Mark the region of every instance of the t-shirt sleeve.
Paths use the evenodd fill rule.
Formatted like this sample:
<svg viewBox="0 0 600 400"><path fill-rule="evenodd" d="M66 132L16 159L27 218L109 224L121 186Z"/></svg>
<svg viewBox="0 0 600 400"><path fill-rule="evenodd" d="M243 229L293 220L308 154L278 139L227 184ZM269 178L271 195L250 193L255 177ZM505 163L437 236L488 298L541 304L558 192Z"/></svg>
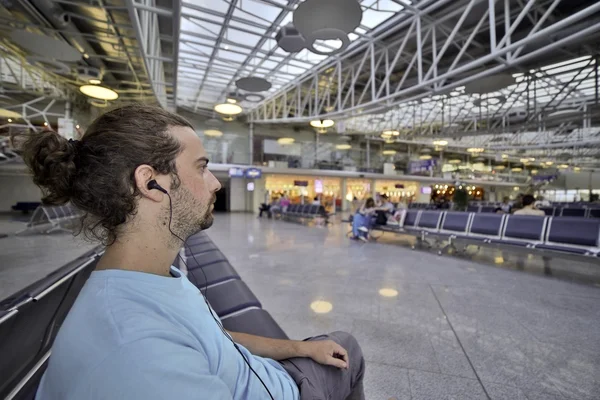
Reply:
<svg viewBox="0 0 600 400"><path fill-rule="evenodd" d="M194 400L215 399L219 400L232 399L232 395L229 389L219 377L211 373L208 364L207 356L201 351L170 339L153 337L139 340L122 346L118 351L108 355L77 387L76 393L68 398L127 400L135 399L156 400L162 399Z"/></svg>

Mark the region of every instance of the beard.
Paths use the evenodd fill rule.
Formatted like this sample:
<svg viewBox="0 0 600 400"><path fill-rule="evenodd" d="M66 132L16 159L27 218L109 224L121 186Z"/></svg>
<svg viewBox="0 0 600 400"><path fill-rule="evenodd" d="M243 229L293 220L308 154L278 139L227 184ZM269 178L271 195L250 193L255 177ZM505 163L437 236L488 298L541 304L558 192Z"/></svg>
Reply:
<svg viewBox="0 0 600 400"><path fill-rule="evenodd" d="M210 202L204 203L198 200L185 186L180 186L176 189L171 191L172 205L172 213L171 230L182 239L186 240L194 234L202 230L208 229L213 223L214 219L212 213L211 206L216 199L216 195L213 195ZM169 215L169 207L167 206L163 213L168 225ZM177 247L182 246L178 239L173 236L174 243Z"/></svg>

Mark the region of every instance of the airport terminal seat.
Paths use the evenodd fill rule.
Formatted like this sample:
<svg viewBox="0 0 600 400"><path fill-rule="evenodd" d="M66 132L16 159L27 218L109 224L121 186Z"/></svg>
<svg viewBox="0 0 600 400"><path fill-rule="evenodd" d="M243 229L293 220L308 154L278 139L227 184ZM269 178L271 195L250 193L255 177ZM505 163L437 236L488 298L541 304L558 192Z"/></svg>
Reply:
<svg viewBox="0 0 600 400"><path fill-rule="evenodd" d="M227 331L240 332L276 339L289 339L285 332L279 326L268 312L262 309L251 309L242 313L224 317L221 320L224 327Z"/></svg>
<svg viewBox="0 0 600 400"><path fill-rule="evenodd" d="M219 317L223 317L236 312L253 307L262 308L262 305L244 282L240 280L231 280L205 288L202 286L199 288L205 295L212 308Z"/></svg>
<svg viewBox="0 0 600 400"><path fill-rule="evenodd" d="M600 208L590 208L589 211L589 218L600 218Z"/></svg>
<svg viewBox="0 0 600 400"><path fill-rule="evenodd" d="M578 217L555 217L550 220L548 224L548 230L545 242L535 247L544 250L558 251L586 255L597 255L600 251L600 220L594 219L582 219Z"/></svg>
<svg viewBox="0 0 600 400"><path fill-rule="evenodd" d="M229 262L223 261L211 264L190 270L189 269L187 275L189 280L196 286L200 288L203 288L233 279L241 279L238 273Z"/></svg>
<svg viewBox="0 0 600 400"><path fill-rule="evenodd" d="M210 242L198 243L199 244L190 245L186 246L185 250L185 254L189 256L189 255L194 254L199 254L207 252L211 250L215 250L217 249L215 245L214 245L211 240Z"/></svg>
<svg viewBox="0 0 600 400"><path fill-rule="evenodd" d="M469 205L467 208L467 212L473 212L477 213L480 212L481 207L478 205Z"/></svg>
<svg viewBox="0 0 600 400"><path fill-rule="evenodd" d="M504 222L506 216L501 214L474 214L468 234L469 239L472 240L487 242L494 239L500 239Z"/></svg>
<svg viewBox="0 0 600 400"><path fill-rule="evenodd" d="M403 228L406 230L416 230L419 217L422 211L421 210L409 209L407 212L404 222Z"/></svg>
<svg viewBox="0 0 600 400"><path fill-rule="evenodd" d="M507 217L502 237L499 239L492 239L490 243L498 243L526 247L532 247L543 242L547 221L547 217L532 216L524 215L509 215Z"/></svg>
<svg viewBox="0 0 600 400"><path fill-rule="evenodd" d="M554 216L557 209L554 207L539 207L540 210L544 211L545 215L548 216Z"/></svg>
<svg viewBox="0 0 600 400"><path fill-rule="evenodd" d="M416 225L419 229L427 231L438 231L444 213L439 211L429 210L422 210Z"/></svg>
<svg viewBox="0 0 600 400"><path fill-rule="evenodd" d="M468 233L469 227L470 222L473 214L468 212L446 212L441 226L439 234L443 236L460 237L466 238Z"/></svg>
<svg viewBox="0 0 600 400"><path fill-rule="evenodd" d="M53 341L63 321L88 277L95 267L98 260L97 252L91 251L37 282L0 302L0 355L0 377L0 398L32 399L47 363Z"/></svg>
<svg viewBox="0 0 600 400"><path fill-rule="evenodd" d="M496 208L496 206L483 206L480 208L480 212L483 213L493 213Z"/></svg>
<svg viewBox="0 0 600 400"><path fill-rule="evenodd" d="M214 249L202 253L198 253L190 254L186 259L186 263L188 271L191 271L197 268L201 268L211 264L216 263L222 261L227 261L227 259L218 249Z"/></svg>
<svg viewBox="0 0 600 400"><path fill-rule="evenodd" d="M16 204L11 206L11 209L15 211L20 211L25 214L30 213L28 212L33 211L42 204L39 202L17 202Z"/></svg>
<svg viewBox="0 0 600 400"><path fill-rule="evenodd" d="M565 217L585 217L587 209L583 208L563 208L561 213L560 216Z"/></svg>

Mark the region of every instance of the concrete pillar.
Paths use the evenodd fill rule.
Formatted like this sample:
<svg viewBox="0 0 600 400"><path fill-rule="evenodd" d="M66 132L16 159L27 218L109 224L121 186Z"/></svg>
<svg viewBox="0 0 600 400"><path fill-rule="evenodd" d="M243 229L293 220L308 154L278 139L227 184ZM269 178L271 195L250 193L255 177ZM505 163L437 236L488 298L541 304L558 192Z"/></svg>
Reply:
<svg viewBox="0 0 600 400"><path fill-rule="evenodd" d="M341 203L341 207L342 211L348 211L350 202L346 199L347 191L347 178L342 178L341 185L341 199L342 199Z"/></svg>
<svg viewBox="0 0 600 400"><path fill-rule="evenodd" d="M254 128L252 120L249 124L249 160L248 164L251 165L253 165L253 138Z"/></svg>

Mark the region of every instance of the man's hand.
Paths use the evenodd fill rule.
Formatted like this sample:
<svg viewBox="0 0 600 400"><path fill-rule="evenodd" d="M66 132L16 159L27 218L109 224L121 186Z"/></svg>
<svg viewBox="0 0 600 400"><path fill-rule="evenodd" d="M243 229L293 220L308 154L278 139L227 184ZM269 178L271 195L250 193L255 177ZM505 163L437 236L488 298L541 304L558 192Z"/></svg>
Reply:
<svg viewBox="0 0 600 400"><path fill-rule="evenodd" d="M306 356L321 364L334 366L339 368L348 369L348 354L346 350L334 341L330 340L324 340L322 341L313 341L301 342L302 349L302 353Z"/></svg>

